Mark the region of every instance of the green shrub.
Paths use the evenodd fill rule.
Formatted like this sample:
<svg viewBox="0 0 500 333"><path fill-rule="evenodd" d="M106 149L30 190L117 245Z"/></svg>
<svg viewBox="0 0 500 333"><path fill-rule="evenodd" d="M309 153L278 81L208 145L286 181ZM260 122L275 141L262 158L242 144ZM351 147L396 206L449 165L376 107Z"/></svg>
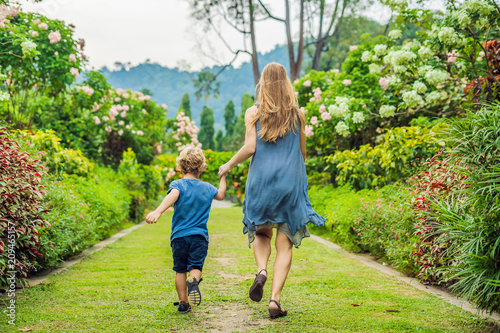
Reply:
<svg viewBox="0 0 500 333"><path fill-rule="evenodd" d="M487 106L483 106L480 110L466 113L465 117L454 119L448 132L450 144L454 147L447 153L451 163L440 168L446 170L453 168L453 172L459 175L446 182L437 176L427 180L441 190L439 196L430 196L426 192L416 193L428 204L418 207L423 229L427 230L428 237L432 237L435 243L447 245L441 256L445 265L439 269L447 273L442 276L444 280L453 283L450 287L466 300L474 302L480 309L497 312L500 308L500 226L498 222L500 217L500 103ZM416 177L417 184L422 182L423 176Z"/></svg>
<svg viewBox="0 0 500 333"><path fill-rule="evenodd" d="M54 266L60 261L70 256L78 253L110 235L110 231L115 228L128 217L130 199L128 189L119 180L119 175L110 169L98 168L87 178L79 177L74 175L66 177L61 180L50 179L45 183L47 193L43 200L48 211L44 217L51 225L40 230L40 252L44 255L37 260L38 267L43 268Z"/></svg>
<svg viewBox="0 0 500 333"><path fill-rule="evenodd" d="M336 170L336 181L338 185L350 184L356 189L372 188L376 186L382 186L411 176L421 167L419 162L435 155L439 150L445 146L445 140L437 134L444 130L447 126L442 122L433 125L429 124L425 127L416 126L406 127L399 127L388 130L384 136L384 142L372 148L370 145L363 145L359 149L338 151L333 155L326 157L326 161Z"/></svg>

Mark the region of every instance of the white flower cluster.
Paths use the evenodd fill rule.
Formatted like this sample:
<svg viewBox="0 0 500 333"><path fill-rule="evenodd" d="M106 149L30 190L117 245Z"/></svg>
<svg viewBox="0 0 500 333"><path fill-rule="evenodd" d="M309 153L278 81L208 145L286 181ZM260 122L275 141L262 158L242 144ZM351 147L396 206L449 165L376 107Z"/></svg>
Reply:
<svg viewBox="0 0 500 333"><path fill-rule="evenodd" d="M345 137L349 136L350 134L350 132L348 126L342 121L339 121L335 127L336 132L341 135Z"/></svg>
<svg viewBox="0 0 500 333"><path fill-rule="evenodd" d="M442 98L442 94L437 91L430 92L432 93L427 94L426 98L426 102L429 104L434 105L438 103Z"/></svg>
<svg viewBox="0 0 500 333"><path fill-rule="evenodd" d="M394 39L398 39L402 37L402 31L400 30L395 29L395 30L390 31L388 35L389 38Z"/></svg>
<svg viewBox="0 0 500 333"><path fill-rule="evenodd" d="M472 13L476 12L480 14L480 15L487 16L494 11L495 11L494 7L490 5L487 1L479 0L468 0L463 3L462 8L464 10L468 12L468 13Z"/></svg>
<svg viewBox="0 0 500 333"><path fill-rule="evenodd" d="M404 50L399 50L397 51L393 51L389 52L389 54L384 57L384 63L389 64L389 63L393 65L394 66L400 66L417 58L416 54L410 51Z"/></svg>
<svg viewBox="0 0 500 333"><path fill-rule="evenodd" d="M337 105L333 104L328 107L328 111L332 116L345 119L349 117L349 108L348 104L349 102L349 98L343 97L337 97L336 100Z"/></svg>
<svg viewBox="0 0 500 333"><path fill-rule="evenodd" d="M381 0L381 4L382 3L390 7L392 10L397 11L403 11L407 8L408 4L406 0Z"/></svg>
<svg viewBox="0 0 500 333"><path fill-rule="evenodd" d="M459 23L462 28L468 26L472 23L470 18L468 14L465 10L460 10L452 12L452 17L456 19Z"/></svg>
<svg viewBox="0 0 500 333"><path fill-rule="evenodd" d="M401 83L401 79L399 77L395 76L387 76L386 79L387 83L389 86L394 85Z"/></svg>
<svg viewBox="0 0 500 333"><path fill-rule="evenodd" d="M365 118L362 112L354 112L352 118L353 123L357 124L362 123L365 121Z"/></svg>
<svg viewBox="0 0 500 333"><path fill-rule="evenodd" d="M361 60L364 62L368 62L372 61L374 57L373 56L370 51L365 51L362 53Z"/></svg>
<svg viewBox="0 0 500 333"><path fill-rule="evenodd" d="M441 83L444 83L448 78L448 73L440 70L434 69L429 71L425 74L425 77L426 81L432 85L436 86Z"/></svg>
<svg viewBox="0 0 500 333"><path fill-rule="evenodd" d="M408 108L412 108L421 107L425 105L423 98L414 90L409 91L403 92L402 97L403 101L404 101Z"/></svg>
<svg viewBox="0 0 500 333"><path fill-rule="evenodd" d="M26 39L21 45L23 56L32 56L36 50L37 44L32 41L28 39Z"/></svg>
<svg viewBox="0 0 500 333"><path fill-rule="evenodd" d="M8 100L10 96L9 95L7 92L4 92L0 91L0 102L3 101Z"/></svg>
<svg viewBox="0 0 500 333"><path fill-rule="evenodd" d="M434 53L430 48L423 46L418 50L418 55L424 60L426 60L433 57L434 55Z"/></svg>
<svg viewBox="0 0 500 333"><path fill-rule="evenodd" d="M404 50L413 51L413 52L417 52L421 46L421 43L417 40L413 40L403 44L405 45L401 48Z"/></svg>
<svg viewBox="0 0 500 333"><path fill-rule="evenodd" d="M387 52L387 45L385 44L378 44L374 46L374 52L376 56L382 56L386 54Z"/></svg>
<svg viewBox="0 0 500 333"><path fill-rule="evenodd" d="M379 112L380 116L386 118L393 117L395 113L396 107L389 105L384 105L380 108Z"/></svg>
<svg viewBox="0 0 500 333"><path fill-rule="evenodd" d="M452 27L441 27L440 29L434 28L433 29L433 33L436 34L440 41L444 44L448 46L455 47L459 47L464 45L465 43L464 39L459 36Z"/></svg>
<svg viewBox="0 0 500 333"><path fill-rule="evenodd" d="M421 94L425 93L427 90L427 86L423 83L417 80L417 81L414 82L413 87L414 90Z"/></svg>
<svg viewBox="0 0 500 333"><path fill-rule="evenodd" d="M378 74L382 72L381 67L377 64L373 63L368 66L369 68L369 70L371 74Z"/></svg>

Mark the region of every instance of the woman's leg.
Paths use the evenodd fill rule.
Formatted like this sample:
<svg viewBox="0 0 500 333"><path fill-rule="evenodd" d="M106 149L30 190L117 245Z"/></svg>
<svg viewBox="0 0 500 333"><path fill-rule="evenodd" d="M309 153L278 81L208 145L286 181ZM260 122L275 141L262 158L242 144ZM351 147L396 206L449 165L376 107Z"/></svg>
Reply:
<svg viewBox="0 0 500 333"><path fill-rule="evenodd" d="M289 271L291 266L292 256L292 252L293 244L285 234L278 230L275 243L276 251L276 258L274 263L273 274L273 280L271 294L271 299L280 302L280 298L283 287ZM279 307L274 303L270 303L268 308L275 309Z"/></svg>
<svg viewBox="0 0 500 333"><path fill-rule="evenodd" d="M263 269L266 269L266 271L260 272L266 276L267 276L267 265L271 252L271 241L273 233L273 229L261 229L256 232L255 237L253 244L253 248L255 260L258 268L257 272L259 272Z"/></svg>

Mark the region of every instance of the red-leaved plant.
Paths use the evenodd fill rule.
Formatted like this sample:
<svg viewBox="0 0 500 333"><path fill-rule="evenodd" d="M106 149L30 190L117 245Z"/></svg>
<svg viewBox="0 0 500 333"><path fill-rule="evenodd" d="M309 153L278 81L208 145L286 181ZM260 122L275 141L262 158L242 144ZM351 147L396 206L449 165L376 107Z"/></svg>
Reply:
<svg viewBox="0 0 500 333"><path fill-rule="evenodd" d="M36 258L41 256L38 229L47 225L40 215L45 212L42 203L44 193L41 179L45 174L39 160L34 159L30 154L21 151L19 144L14 140L10 138L8 132L0 127L0 281L2 285L7 284L7 278L13 274L8 272L15 271L16 282L22 284L34 268L33 264Z"/></svg>
<svg viewBox="0 0 500 333"><path fill-rule="evenodd" d="M434 217L427 214L434 211L430 203L442 200L446 200L451 194L455 194L467 186L464 181L466 177L461 174L457 170L460 166L456 165L456 159L451 155L443 159L441 155L443 154L443 148L437 155L423 163L428 169L421 172L411 178L413 189L415 196L412 203L416 214L417 223L415 225L416 234L420 240L416 245L416 250L412 255L414 260L420 268L418 276L421 280L435 283L439 283L446 271L433 270L446 264L442 256L444 252L448 247L447 243L437 241L437 236L433 234L435 230L429 224L429 222L436 222Z"/></svg>

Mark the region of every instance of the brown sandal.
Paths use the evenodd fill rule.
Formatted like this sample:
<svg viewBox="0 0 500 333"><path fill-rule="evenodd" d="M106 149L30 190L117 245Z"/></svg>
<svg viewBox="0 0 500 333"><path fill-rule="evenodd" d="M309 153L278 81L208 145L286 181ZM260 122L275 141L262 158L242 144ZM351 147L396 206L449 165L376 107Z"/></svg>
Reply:
<svg viewBox="0 0 500 333"><path fill-rule="evenodd" d="M267 279L267 275L261 274L262 271L267 271L266 269L262 269L256 276L256 277L249 291L249 295L250 299L256 302L260 302L263 296L263 289Z"/></svg>
<svg viewBox="0 0 500 333"><path fill-rule="evenodd" d="M280 317L284 317L287 316L287 310L282 310L281 304L274 300L270 300L270 304L272 302L276 304L278 307L278 309L269 309L269 314L271 319L275 319Z"/></svg>

